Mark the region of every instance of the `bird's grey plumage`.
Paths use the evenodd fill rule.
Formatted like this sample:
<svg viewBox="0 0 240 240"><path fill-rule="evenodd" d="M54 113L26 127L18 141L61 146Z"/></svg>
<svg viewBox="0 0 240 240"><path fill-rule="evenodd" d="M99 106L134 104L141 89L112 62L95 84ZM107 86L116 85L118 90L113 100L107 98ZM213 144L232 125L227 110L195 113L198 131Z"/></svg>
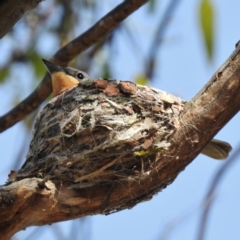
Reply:
<svg viewBox="0 0 240 240"><path fill-rule="evenodd" d="M232 149L231 145L228 143L220 140L214 139L212 139L208 144L202 151L201 153L205 155L215 159L220 160L224 159L228 157L229 153Z"/></svg>

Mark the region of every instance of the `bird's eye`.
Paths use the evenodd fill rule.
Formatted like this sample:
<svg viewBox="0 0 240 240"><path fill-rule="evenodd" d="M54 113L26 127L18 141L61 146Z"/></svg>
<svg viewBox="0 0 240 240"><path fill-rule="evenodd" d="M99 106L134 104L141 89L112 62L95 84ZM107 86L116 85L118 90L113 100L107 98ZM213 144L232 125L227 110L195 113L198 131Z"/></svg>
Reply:
<svg viewBox="0 0 240 240"><path fill-rule="evenodd" d="M77 76L77 78L81 80L82 79L84 79L84 75L82 73L78 73Z"/></svg>

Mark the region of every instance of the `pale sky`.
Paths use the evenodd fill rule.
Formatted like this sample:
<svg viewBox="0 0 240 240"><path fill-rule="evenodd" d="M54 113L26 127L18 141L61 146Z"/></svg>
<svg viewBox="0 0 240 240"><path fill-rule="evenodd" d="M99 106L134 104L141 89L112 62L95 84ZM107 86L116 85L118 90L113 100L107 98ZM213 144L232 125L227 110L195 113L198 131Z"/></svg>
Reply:
<svg viewBox="0 0 240 240"><path fill-rule="evenodd" d="M214 160L204 156L200 155L181 173L173 183L157 195L150 201L142 203L131 209L107 216L92 216L86 219L80 227L84 232L75 237L72 228L72 221L58 224L66 240L71 231L73 239L110 240L188 240L196 239L200 214L202 210L202 201L217 170L222 166L223 162ZM181 1L172 18L158 55L158 68L152 86L171 93L188 101L201 89L214 73L225 61L235 48L235 44L240 38L240 1L212 1L215 7L216 19L215 32L215 53L213 62L209 64L203 43L198 20L198 6L200 1L196 0ZM239 178L240 160L228 172L219 185L214 205L211 212L207 231L206 240L213 240L240 239L240 203ZM126 21L126 25L136 34L138 45L143 49L139 54L139 62L132 52L127 52L128 46L123 37L119 36L118 44L121 51L117 51L113 61L114 79L133 80L140 73L139 66L145 67L143 59L149 49L149 41L154 34L155 28L168 1L162 0L158 6L160 15L151 17L146 14L146 6L141 8ZM0 135L1 157L1 184L7 179L7 175L12 168L11 161L18 152L19 145L24 139L21 134L25 131L18 124ZM218 133L217 138L227 141L232 145L233 149L237 147L240 142L240 132L239 128L240 118L239 113ZM10 98L8 94L9 86L0 85L0 112L1 116L10 106ZM48 229L39 239L56 239ZM19 239L25 239L31 233L31 229L17 234ZM103 9L106 11L114 6L110 3ZM27 95L32 91L29 87L25 90ZM140 18L142 22L141 26L138 25ZM18 87L15 82L14 87ZM78 225L78 221L73 224Z"/></svg>

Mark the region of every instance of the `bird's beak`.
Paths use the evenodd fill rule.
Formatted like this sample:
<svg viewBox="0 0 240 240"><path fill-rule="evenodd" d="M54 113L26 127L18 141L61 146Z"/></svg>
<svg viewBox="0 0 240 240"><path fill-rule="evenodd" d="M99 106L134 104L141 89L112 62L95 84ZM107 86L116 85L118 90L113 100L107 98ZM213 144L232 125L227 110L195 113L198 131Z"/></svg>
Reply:
<svg viewBox="0 0 240 240"><path fill-rule="evenodd" d="M51 62L48 61L44 59L42 59L43 62L47 69L50 74L50 75L54 73L55 72L64 71L61 69L62 68L56 65Z"/></svg>

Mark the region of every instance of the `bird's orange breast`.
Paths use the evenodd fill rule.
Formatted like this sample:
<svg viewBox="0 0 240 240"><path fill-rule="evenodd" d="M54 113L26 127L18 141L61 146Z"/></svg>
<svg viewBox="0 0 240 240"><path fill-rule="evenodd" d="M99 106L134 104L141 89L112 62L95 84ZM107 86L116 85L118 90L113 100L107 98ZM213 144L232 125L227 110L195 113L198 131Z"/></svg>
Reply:
<svg viewBox="0 0 240 240"><path fill-rule="evenodd" d="M67 90L75 86L79 85L79 81L73 77L63 72L54 72L52 75L52 81L53 93L53 97L54 97Z"/></svg>

